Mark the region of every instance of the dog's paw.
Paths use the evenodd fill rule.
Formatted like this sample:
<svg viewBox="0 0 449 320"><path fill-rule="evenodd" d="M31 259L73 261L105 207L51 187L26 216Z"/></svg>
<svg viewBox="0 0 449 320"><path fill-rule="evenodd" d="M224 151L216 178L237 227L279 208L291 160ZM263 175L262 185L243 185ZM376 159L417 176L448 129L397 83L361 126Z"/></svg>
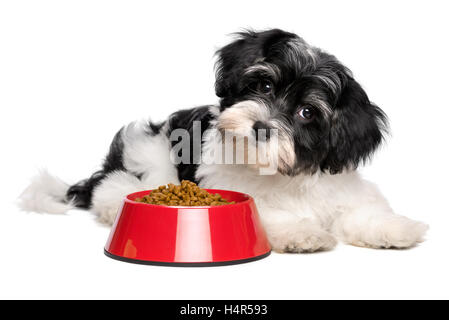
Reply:
<svg viewBox="0 0 449 320"><path fill-rule="evenodd" d="M426 224L403 217L397 217L391 221L384 223L382 232L381 230L383 243L380 247L387 248L406 248L411 247L423 241L428 227Z"/></svg>
<svg viewBox="0 0 449 320"><path fill-rule="evenodd" d="M300 227L296 232L291 230L283 234L276 234L271 237L270 242L273 250L280 253L286 252L289 253L307 253L319 251L325 251L333 249L336 246L337 242L336 238L328 232L321 229L316 228L309 230Z"/></svg>
<svg viewBox="0 0 449 320"><path fill-rule="evenodd" d="M353 243L354 245L375 248L398 248L400 249L412 247L421 242L424 241L424 237L428 229L428 225L402 216L392 216L378 221L368 237L362 241L357 241Z"/></svg>
<svg viewBox="0 0 449 320"><path fill-rule="evenodd" d="M118 213L118 208L116 207L108 207L106 208L102 208L102 210L101 211L97 211L97 221L102 224L108 225L112 226L114 222Z"/></svg>

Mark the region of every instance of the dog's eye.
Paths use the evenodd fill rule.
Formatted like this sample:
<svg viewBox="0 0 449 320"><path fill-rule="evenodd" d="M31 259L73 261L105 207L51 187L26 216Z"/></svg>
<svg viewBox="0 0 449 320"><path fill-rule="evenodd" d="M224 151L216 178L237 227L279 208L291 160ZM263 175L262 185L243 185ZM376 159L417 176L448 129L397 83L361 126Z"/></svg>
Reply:
<svg viewBox="0 0 449 320"><path fill-rule="evenodd" d="M307 106L300 108L297 113L301 121L305 122L306 123L311 122L316 116L316 111L313 107Z"/></svg>
<svg viewBox="0 0 449 320"><path fill-rule="evenodd" d="M273 84L269 81L266 80L264 81L259 82L258 87L258 91L259 91L265 94L270 94L272 92L273 88Z"/></svg>

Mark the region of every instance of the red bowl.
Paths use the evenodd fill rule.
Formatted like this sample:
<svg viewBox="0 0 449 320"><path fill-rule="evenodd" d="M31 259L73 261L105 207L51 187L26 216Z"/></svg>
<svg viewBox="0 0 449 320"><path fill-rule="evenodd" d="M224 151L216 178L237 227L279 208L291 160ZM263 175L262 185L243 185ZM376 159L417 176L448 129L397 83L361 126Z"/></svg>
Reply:
<svg viewBox="0 0 449 320"><path fill-rule="evenodd" d="M237 202L235 204L216 206L199 206L195 207L154 205L132 201L137 198L148 194L152 191L144 191L131 194L124 199L122 206L116 219L105 247L105 254L109 257L122 261L145 264L183 266L205 266L234 264L248 262L264 258L270 254L271 249L259 218L253 198L243 193L223 190L205 189L211 193L219 193L225 200Z"/></svg>

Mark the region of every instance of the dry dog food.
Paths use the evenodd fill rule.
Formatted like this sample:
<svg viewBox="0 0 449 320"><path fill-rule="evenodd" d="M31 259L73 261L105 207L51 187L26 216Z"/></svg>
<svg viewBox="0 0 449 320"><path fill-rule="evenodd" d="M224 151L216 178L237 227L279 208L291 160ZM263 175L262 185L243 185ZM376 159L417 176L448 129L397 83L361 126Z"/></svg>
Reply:
<svg viewBox="0 0 449 320"><path fill-rule="evenodd" d="M182 180L181 185L175 185L170 183L167 185L160 186L149 194L141 198L136 198L135 201L144 203L171 206L216 206L230 204L234 204L234 201L230 202L224 199L218 194L211 194L205 190L200 188L193 182L186 180Z"/></svg>

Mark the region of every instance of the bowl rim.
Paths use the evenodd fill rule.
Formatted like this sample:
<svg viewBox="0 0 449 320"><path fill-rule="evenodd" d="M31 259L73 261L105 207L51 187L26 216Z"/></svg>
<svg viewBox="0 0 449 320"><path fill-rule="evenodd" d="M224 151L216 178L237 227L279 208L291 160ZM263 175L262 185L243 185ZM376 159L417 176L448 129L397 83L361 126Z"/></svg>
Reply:
<svg viewBox="0 0 449 320"><path fill-rule="evenodd" d="M248 198L243 201L237 202L233 204L229 204L216 206L172 206L152 204L140 202L135 201L130 199L129 197L139 193L152 191L157 189L144 190L131 193L125 196L124 201L131 204L136 205L140 205L157 208L190 209L200 209L223 208L227 208L235 206L244 205L244 204L254 202L253 197L248 194L236 191L231 190L219 189L212 189L204 188L205 191L220 193L220 191L229 192L242 195Z"/></svg>

